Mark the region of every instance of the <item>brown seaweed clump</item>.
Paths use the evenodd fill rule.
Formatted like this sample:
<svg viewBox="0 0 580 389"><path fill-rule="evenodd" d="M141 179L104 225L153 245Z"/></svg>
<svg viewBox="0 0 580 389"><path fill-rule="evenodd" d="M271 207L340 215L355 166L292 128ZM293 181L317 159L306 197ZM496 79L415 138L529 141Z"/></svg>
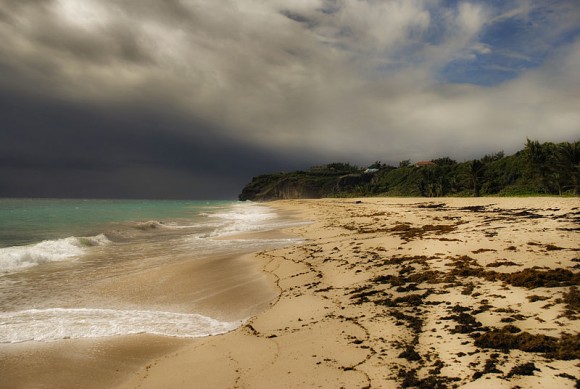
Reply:
<svg viewBox="0 0 580 389"><path fill-rule="evenodd" d="M429 224L421 227L413 227L409 224L405 223L401 223L396 225L388 230L393 234L398 236L402 239L408 242L412 240L417 238L422 239L425 234L431 233L435 235L442 235L447 234L457 229L457 225L433 225Z"/></svg>
<svg viewBox="0 0 580 389"><path fill-rule="evenodd" d="M569 270L561 268L542 271L535 268L530 268L515 273L497 275L498 278L513 286L524 287L531 289L541 287L558 287L579 285L580 281L580 273L574 273Z"/></svg>
<svg viewBox="0 0 580 389"><path fill-rule="evenodd" d="M580 334L572 335L563 335L559 340L558 338L544 335L534 335L527 332L520 332L515 335L509 325L501 329L493 329L479 336L475 340L475 346L485 348L491 348L504 350L517 349L526 352L532 352L543 353L548 357L565 360L580 359Z"/></svg>
<svg viewBox="0 0 580 389"><path fill-rule="evenodd" d="M492 267L511 266L522 266L519 264L511 261L503 260L501 261L499 260L496 261L492 263L490 263L485 267Z"/></svg>
<svg viewBox="0 0 580 389"><path fill-rule="evenodd" d="M569 291L566 293L564 293L563 301L567 304L566 308L570 311L573 311L573 313L578 313L579 310L580 312L580 292L576 286L572 286L574 287L570 287Z"/></svg>
<svg viewBox="0 0 580 389"><path fill-rule="evenodd" d="M483 330L481 322L477 321L475 317L465 312L460 312L456 315L452 315L440 318L443 320L455 320L458 324L454 328L449 331L453 334L457 333L466 334L471 333ZM454 307L454 311L457 311L456 307Z"/></svg>
<svg viewBox="0 0 580 389"><path fill-rule="evenodd" d="M417 377L417 369L412 369L410 370L399 370L399 376L402 380L401 387L406 388L433 389L447 389L451 383L456 382L461 380L456 377L451 377L432 375L428 377L421 379Z"/></svg>
<svg viewBox="0 0 580 389"><path fill-rule="evenodd" d="M503 372L498 369L497 370L498 358L498 354L491 354L489 359L486 360L484 367L482 371L475 372L473 376L473 380L476 380L482 377L483 375L488 374L502 373Z"/></svg>
<svg viewBox="0 0 580 389"><path fill-rule="evenodd" d="M515 375L521 375L530 376L534 374L534 371L539 371L539 370L532 361L528 363L523 363L525 364L515 366L508 372L507 377L509 378Z"/></svg>

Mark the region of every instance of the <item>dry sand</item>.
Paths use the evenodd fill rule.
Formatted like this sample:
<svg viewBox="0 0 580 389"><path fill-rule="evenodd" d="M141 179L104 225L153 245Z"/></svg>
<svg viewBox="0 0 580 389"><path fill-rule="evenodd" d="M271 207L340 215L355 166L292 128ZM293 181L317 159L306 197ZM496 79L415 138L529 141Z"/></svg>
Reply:
<svg viewBox="0 0 580 389"><path fill-rule="evenodd" d="M352 199L279 201L270 204L280 211L291 212L314 223L288 231L308 240L302 245L256 254L264 270L274 276L280 291L279 299L268 309L237 330L225 335L204 338L151 362L120 387L125 388L353 388L444 387L489 388L578 387L579 368L578 273L580 252L580 202L577 198L406 199L366 198L359 203Z"/></svg>

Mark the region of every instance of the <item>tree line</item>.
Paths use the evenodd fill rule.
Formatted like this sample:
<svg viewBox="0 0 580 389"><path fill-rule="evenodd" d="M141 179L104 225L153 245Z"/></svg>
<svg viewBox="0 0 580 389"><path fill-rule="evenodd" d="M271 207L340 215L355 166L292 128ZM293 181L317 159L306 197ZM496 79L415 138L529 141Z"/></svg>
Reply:
<svg viewBox="0 0 580 389"><path fill-rule="evenodd" d="M415 165L409 160L402 161L396 166L385 164L378 161L366 168L360 168L349 163L334 163L316 166L304 171L285 173L267 174L256 177L243 189L240 199L259 200L281 198L290 198L294 196L311 197L399 196L417 196L430 197L453 196L486 196L493 195L506 196L529 195L580 195L580 141L556 143L539 141L527 139L523 149L507 157L503 151L483 156L482 158L459 162L447 157L430 160L429 164Z"/></svg>
<svg viewBox="0 0 580 389"><path fill-rule="evenodd" d="M403 161L396 167L385 165L377 162L371 166L379 169L378 175L365 186L356 189L362 192L383 193L389 195L418 195L428 197L434 197L454 195L472 196L495 195L536 195L540 194L553 195L580 195L580 141L556 143L548 142L543 143L527 139L524 149L510 156L505 156L503 151L487 155L481 158L459 163L448 157L431 160L432 165L417 167L411 164L409 160Z"/></svg>

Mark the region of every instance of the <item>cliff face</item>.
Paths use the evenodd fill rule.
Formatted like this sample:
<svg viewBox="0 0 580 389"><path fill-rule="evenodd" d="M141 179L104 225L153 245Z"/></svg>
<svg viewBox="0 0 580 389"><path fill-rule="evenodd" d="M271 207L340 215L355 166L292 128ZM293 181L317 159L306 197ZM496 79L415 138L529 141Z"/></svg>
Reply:
<svg viewBox="0 0 580 389"><path fill-rule="evenodd" d="M257 201L267 201L281 199L320 198L319 188L313 187L305 183L283 178L273 183L263 179L264 178L254 178L251 183L244 187L238 198L242 201L246 200Z"/></svg>
<svg viewBox="0 0 580 389"><path fill-rule="evenodd" d="M255 201L266 201L282 199L293 199L318 198L332 196L342 192L352 187L370 182L371 176L360 174L344 174L340 172L304 172L282 173L254 177L250 183L244 187L238 198L242 201L248 200Z"/></svg>

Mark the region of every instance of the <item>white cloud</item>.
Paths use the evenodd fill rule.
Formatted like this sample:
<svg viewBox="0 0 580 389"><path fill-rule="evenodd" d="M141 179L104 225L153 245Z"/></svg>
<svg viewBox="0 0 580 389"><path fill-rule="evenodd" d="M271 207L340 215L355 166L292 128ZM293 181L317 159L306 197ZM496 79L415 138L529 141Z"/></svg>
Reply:
<svg viewBox="0 0 580 389"><path fill-rule="evenodd" d="M74 0L58 0L52 4L55 13L60 16L60 20L82 29L96 29L104 27L110 17L109 9L97 2L81 2Z"/></svg>
<svg viewBox="0 0 580 389"><path fill-rule="evenodd" d="M50 7L32 2L16 6L0 5L5 17L0 27L0 64L11 71L11 78L0 78L2 85L90 103L118 105L147 104L154 108L215 123L226 137L286 150L305 149L329 156L395 160L410 157L430 157L439 152L462 158L479 150L518 149L527 136L535 138L548 132L555 139L568 139L577 134L579 97L573 91L578 91L578 48L576 44L540 69L524 73L520 79L492 87L441 84L439 71L452 61L496 53L499 49L479 41L482 31L499 20L529 13L524 5L495 17L494 9L482 2L460 2L457 7L443 10L439 1L405 0L380 1L340 0L331 4L322 0L279 1L237 0L210 2L193 0L180 2L88 0L81 2L59 0Z"/></svg>
<svg viewBox="0 0 580 389"><path fill-rule="evenodd" d="M460 2L458 9L458 16L457 14L458 23L461 28L460 33L467 38L471 38L480 32L482 27L489 17L489 15L482 5L466 2Z"/></svg>

